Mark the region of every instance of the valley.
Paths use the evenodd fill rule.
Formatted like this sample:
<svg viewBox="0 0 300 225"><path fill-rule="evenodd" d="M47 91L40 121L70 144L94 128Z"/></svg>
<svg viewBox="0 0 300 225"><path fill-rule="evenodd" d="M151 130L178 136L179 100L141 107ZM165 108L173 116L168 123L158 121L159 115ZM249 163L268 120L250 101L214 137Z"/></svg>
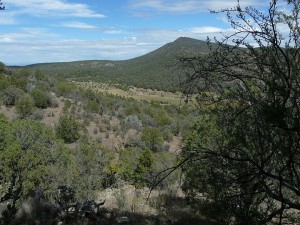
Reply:
<svg viewBox="0 0 300 225"><path fill-rule="evenodd" d="M32 167L25 169L18 175L27 179L15 185L21 185L22 195L15 200L23 201L30 192L33 180L51 195L56 195L61 186L73 190L73 198L82 203L88 198L99 202L106 200L103 210L107 213L100 216L102 223L117 224L116 219L123 217L129 218L132 224L146 223L151 224L159 223L166 224L170 221L191 224L187 221L211 223L199 214L193 216L190 212L190 207L184 200L185 196L181 189L180 170L175 171L157 184L157 180L166 175L160 172L171 168L179 163L184 140L197 117L197 111L193 102L185 103L182 99L182 94L179 89L175 92L155 89L158 79L167 84L163 74L159 73L157 77L149 80L141 77L145 85L129 77L120 78L113 69L118 69L118 62L105 62L104 67L101 62L75 62L47 65L34 65L17 68L6 68L0 79L1 104L0 109L0 133L4 132L2 144L6 150L0 153L0 160L8 161L18 157L23 161L31 160ZM0 208L14 199L4 186L0 186L0 194L10 196L0 204ZM91 76L99 67L110 69L111 77L96 75ZM16 145L16 151L12 152L7 146L12 144L12 136ZM6 173L3 184L8 184L12 173ZM145 66L151 62L152 59L144 61ZM13 171L14 167L8 167L6 171ZM48 201L55 202L53 198L47 197ZM44 145L42 152L36 150ZM55 155L59 155L59 160L54 159ZM26 154L22 154L22 148L26 150ZM53 160L53 164L49 164L47 160ZM158 51L167 52L163 48ZM65 73L62 78L59 73ZM47 151L52 153L47 156Z"/></svg>
<svg viewBox="0 0 300 225"><path fill-rule="evenodd" d="M175 93L171 92L160 91L156 90L140 88L134 87L133 86L129 87L122 88L122 86L118 85L111 84L105 83L88 82L72 81L72 79L67 79L72 82L77 86L86 89L90 89L96 92L99 92L109 94L126 98L131 98L140 101L149 101L147 102L155 101L159 102L163 104L171 104L179 106L183 104L183 97L182 93L178 92Z"/></svg>

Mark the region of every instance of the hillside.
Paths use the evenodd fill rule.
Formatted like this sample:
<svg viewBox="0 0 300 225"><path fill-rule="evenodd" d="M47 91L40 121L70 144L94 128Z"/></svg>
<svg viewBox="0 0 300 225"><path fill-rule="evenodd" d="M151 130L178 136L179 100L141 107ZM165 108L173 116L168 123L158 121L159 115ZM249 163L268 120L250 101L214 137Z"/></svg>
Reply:
<svg viewBox="0 0 300 225"><path fill-rule="evenodd" d="M182 56L203 54L207 52L208 48L205 41L196 40L191 38L181 37L172 42L165 45L145 55L133 59L120 61L100 60L81 61L60 63L53 63L29 65L28 68L33 69L39 69L52 76L63 78L76 78L82 81L86 81L91 80L101 82L109 82L135 86L139 87L156 89L161 90L174 91L179 90L179 84L178 80L179 72L176 66L176 59Z"/></svg>

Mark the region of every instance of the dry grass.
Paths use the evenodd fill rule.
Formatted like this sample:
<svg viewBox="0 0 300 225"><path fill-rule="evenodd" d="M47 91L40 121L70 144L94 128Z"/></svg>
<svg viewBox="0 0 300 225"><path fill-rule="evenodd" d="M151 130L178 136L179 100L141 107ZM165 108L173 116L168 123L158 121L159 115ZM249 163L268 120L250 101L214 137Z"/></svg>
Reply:
<svg viewBox="0 0 300 225"><path fill-rule="evenodd" d="M4 114L7 118L12 120L13 119L14 119L18 118L18 114L17 116L16 111L14 107L7 107L3 105L1 106L0 107L0 113Z"/></svg>
<svg viewBox="0 0 300 225"><path fill-rule="evenodd" d="M159 91L155 90L132 87L129 88L129 91L125 91L112 85L107 84L105 83L85 82L71 81L79 87L87 89L91 89L97 92L100 92L110 94L127 98L132 98L139 101L158 101L163 103L170 104L178 105L182 103L182 93L178 92L174 93L170 92Z"/></svg>
<svg viewBox="0 0 300 225"><path fill-rule="evenodd" d="M131 185L124 185L120 187L112 189L107 189L99 193L98 198L99 202L106 199L105 208L119 213L121 215L128 216L131 225L132 224L165 225L170 224L193 225L221 225L204 218L193 210L191 208L187 203L184 195L181 190L176 188L167 190L153 190L149 196L150 191L149 188L137 189Z"/></svg>

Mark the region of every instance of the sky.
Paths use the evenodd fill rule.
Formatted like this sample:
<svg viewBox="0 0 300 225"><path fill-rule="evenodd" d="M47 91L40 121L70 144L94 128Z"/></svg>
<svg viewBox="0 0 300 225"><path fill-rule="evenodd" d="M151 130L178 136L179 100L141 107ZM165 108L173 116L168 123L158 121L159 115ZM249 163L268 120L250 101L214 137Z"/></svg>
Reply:
<svg viewBox="0 0 300 225"><path fill-rule="evenodd" d="M220 36L222 32L231 32L230 26L225 19L225 15L217 14L212 14L208 11L236 6L236 0L84 0L1 0L6 9L0 12L0 60L7 65L24 65L49 62L65 62L81 60L123 60L141 56L181 37L190 37L206 41L207 36L214 37ZM241 4L257 7L261 5L264 0L240 0Z"/></svg>

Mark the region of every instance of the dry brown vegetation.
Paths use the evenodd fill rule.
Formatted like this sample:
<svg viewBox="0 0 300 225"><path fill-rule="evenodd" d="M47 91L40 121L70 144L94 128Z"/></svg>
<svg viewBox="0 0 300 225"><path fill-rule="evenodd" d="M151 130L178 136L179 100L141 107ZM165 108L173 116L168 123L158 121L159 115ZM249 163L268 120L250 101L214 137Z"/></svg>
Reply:
<svg viewBox="0 0 300 225"><path fill-rule="evenodd" d="M114 85L112 85L105 83L98 83L90 81L91 82L87 82L71 81L74 83L79 87L86 89L91 89L97 92L100 92L110 94L127 98L132 98L139 101L158 101L167 104L171 104L178 105L182 103L182 93L178 92L175 93L148 89L133 87L134 86L130 87L128 91L123 90Z"/></svg>

